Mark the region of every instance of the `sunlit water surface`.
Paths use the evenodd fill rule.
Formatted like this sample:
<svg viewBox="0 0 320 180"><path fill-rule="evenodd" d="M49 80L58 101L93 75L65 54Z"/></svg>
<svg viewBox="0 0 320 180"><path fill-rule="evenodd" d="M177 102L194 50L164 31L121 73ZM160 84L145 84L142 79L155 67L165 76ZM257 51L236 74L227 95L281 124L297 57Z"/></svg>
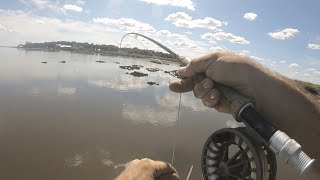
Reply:
<svg viewBox="0 0 320 180"><path fill-rule="evenodd" d="M234 124L233 119L229 116L205 107L189 93L182 95L181 118L176 126L179 95L169 91L167 84L175 78L164 72L165 68L161 65L150 62L150 59L140 59L60 52L25 51L12 48L0 48L0 176L1 180L72 180L102 180L115 178L124 168L127 163L134 159L146 157L171 162L173 145L176 138L176 150L174 164L184 180L192 164L194 166L191 179L201 179L200 160L203 145L210 134L217 130ZM288 167L280 164L278 179L298 179L297 174ZM141 69L136 71L147 73L146 77L135 77L129 74L134 71L119 69L120 65L143 65ZM144 68L159 68L164 71L150 72ZM167 67L171 70L177 69L179 65L171 63ZM148 85L147 82L155 82L160 85ZM95 61L103 61L106 63L99 63Z"/></svg>

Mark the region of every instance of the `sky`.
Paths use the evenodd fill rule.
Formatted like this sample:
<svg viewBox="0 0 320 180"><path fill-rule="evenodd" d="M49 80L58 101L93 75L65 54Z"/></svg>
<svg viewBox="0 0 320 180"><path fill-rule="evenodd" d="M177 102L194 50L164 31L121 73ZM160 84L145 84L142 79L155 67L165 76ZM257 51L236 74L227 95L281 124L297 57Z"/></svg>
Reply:
<svg viewBox="0 0 320 180"><path fill-rule="evenodd" d="M0 2L0 45L15 46L26 41L37 42L66 40L71 41L118 45L123 35L129 32L135 32L147 35L157 40L179 54L192 58L217 50L228 50L243 56L247 56L273 70L291 78L298 79L320 84L320 27L319 14L320 1L316 0L303 1L297 0L284 0L280 1L272 0L265 1L223 0L115 0L10 0ZM125 38L124 46L144 48L133 38ZM149 42L141 40L147 48L158 50L156 46Z"/></svg>

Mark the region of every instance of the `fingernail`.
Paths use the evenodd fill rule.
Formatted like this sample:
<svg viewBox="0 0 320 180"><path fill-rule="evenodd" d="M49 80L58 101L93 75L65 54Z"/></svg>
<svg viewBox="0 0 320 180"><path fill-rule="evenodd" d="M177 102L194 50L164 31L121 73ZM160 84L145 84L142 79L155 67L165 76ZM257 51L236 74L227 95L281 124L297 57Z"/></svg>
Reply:
<svg viewBox="0 0 320 180"><path fill-rule="evenodd" d="M211 89L212 87L212 82L208 80L205 80L204 84L203 82L203 87L206 89Z"/></svg>
<svg viewBox="0 0 320 180"><path fill-rule="evenodd" d="M211 100L214 100L216 98L214 93L212 93L210 97Z"/></svg>

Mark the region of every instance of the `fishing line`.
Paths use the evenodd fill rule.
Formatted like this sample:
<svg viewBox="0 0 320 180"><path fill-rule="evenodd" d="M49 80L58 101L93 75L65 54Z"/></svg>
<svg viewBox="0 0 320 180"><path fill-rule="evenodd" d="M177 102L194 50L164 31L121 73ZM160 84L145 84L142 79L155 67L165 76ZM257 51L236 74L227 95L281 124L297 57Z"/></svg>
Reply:
<svg viewBox="0 0 320 180"><path fill-rule="evenodd" d="M179 124L181 113L181 106L182 90L182 86L181 84L180 89L179 98L177 116L175 128L176 129L174 137L174 142L172 150L172 154L171 163L173 165L175 157L176 144L177 140ZM158 60L172 76L178 80L181 80L173 73L171 74L169 68L155 55L137 38L137 35L136 35L135 35L135 39L151 54L154 58ZM140 34L138 34L139 35L153 42L162 48L170 54L175 56L176 58L179 56L177 55L169 49L168 48L153 40L152 39ZM190 177L193 169L193 165L191 165L190 169L187 176L186 180L189 180ZM129 34L137 34L138 33L129 33L123 36L120 45L120 49L121 47L122 41L125 36ZM129 38L131 38L130 35Z"/></svg>
<svg viewBox="0 0 320 180"><path fill-rule="evenodd" d="M177 118L175 128L176 126L175 130L176 129L174 137L174 142L172 152L171 164L173 165L175 156L176 143L177 139L177 132L179 125L180 116L181 106L181 98L182 94L181 92L181 88L180 86L179 100L178 105ZM149 53L156 59L170 72L169 68L156 56L140 41L136 36L135 38ZM175 76L173 77L179 80L179 78L174 74L171 75Z"/></svg>
<svg viewBox="0 0 320 180"><path fill-rule="evenodd" d="M177 138L177 132L179 124L180 115L181 105L181 89L179 95L178 109L177 114L177 118L175 128L176 126L175 130L176 129L174 137L174 142L172 150L171 163L173 166L175 155L176 144ZM170 72L169 68L155 55L138 39L135 35L135 38L149 53L165 67L165 69L169 71ZM173 78L179 79L175 74L171 74L175 77ZM129 37L131 38L130 35Z"/></svg>
<svg viewBox="0 0 320 180"><path fill-rule="evenodd" d="M163 65L166 69L167 70L170 72L169 68L156 56L140 41L136 36L135 38L148 52L156 59ZM178 81L179 79L175 74L172 74Z"/></svg>

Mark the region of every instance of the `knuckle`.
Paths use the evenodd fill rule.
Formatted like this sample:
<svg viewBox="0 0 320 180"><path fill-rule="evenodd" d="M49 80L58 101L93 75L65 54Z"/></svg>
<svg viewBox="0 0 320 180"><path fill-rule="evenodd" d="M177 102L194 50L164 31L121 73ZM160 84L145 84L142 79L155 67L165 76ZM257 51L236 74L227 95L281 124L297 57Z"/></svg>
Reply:
<svg viewBox="0 0 320 180"><path fill-rule="evenodd" d="M148 158L144 158L140 160L143 161L148 162L152 160Z"/></svg>
<svg viewBox="0 0 320 180"><path fill-rule="evenodd" d="M194 95L196 98L201 99L203 96L203 94L199 88L200 87L195 87L193 91Z"/></svg>
<svg viewBox="0 0 320 180"><path fill-rule="evenodd" d="M193 91L195 97L199 99L201 99L211 90L207 88L212 88L210 87L206 88L205 89L204 84L205 83L201 82L199 83L198 83L194 86Z"/></svg>
<svg viewBox="0 0 320 180"><path fill-rule="evenodd" d="M219 90L217 89L213 89L211 94L217 99L220 99L220 95L221 95Z"/></svg>
<svg viewBox="0 0 320 180"><path fill-rule="evenodd" d="M218 94L220 92L217 89L213 89L207 93L202 99L202 103L206 106L208 107L215 108L220 101L220 98Z"/></svg>
<svg viewBox="0 0 320 180"><path fill-rule="evenodd" d="M191 60L188 66L190 67L191 66L195 66L196 65L196 61L198 60L194 59L192 60Z"/></svg>
<svg viewBox="0 0 320 180"><path fill-rule="evenodd" d="M132 160L130 164L136 164L141 160L137 159L133 159L135 160Z"/></svg>
<svg viewBox="0 0 320 180"><path fill-rule="evenodd" d="M205 106L210 107L210 103L206 100L208 99L203 98L205 99L202 99L202 102Z"/></svg>

